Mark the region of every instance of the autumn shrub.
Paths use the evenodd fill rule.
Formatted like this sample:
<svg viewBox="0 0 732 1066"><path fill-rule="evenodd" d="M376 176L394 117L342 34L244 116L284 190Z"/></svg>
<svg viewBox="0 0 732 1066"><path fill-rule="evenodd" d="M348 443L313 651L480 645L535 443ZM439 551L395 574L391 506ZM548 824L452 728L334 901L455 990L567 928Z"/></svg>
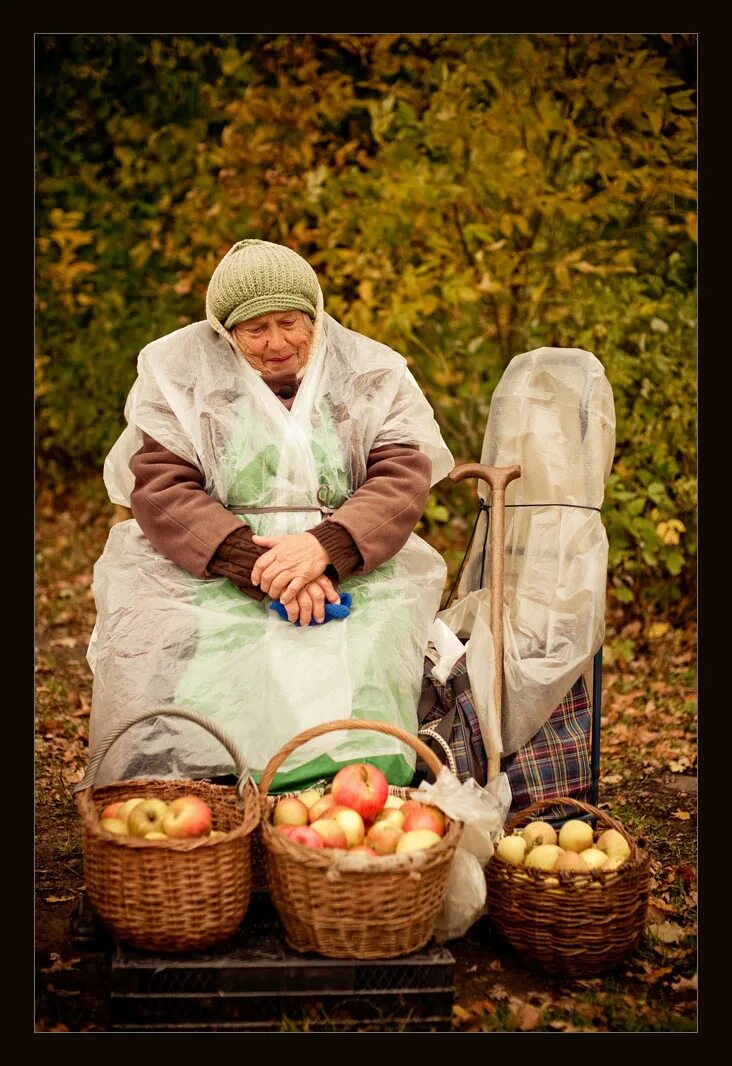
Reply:
<svg viewBox="0 0 732 1066"><path fill-rule="evenodd" d="M52 35L39 37L37 82L38 236L37 330L38 464L44 479L59 486L74 472L98 465L120 429L123 400L134 377L136 352L149 340L203 316L205 288L214 265L234 240L253 235L289 244L311 260L321 277L327 310L349 327L372 335L404 353L430 400L450 448L460 459L478 459L492 391L511 356L542 345L583 346L603 361L614 392L618 422L616 459L603 510L611 545L609 590L616 602L661 609L693 589L695 570L695 138L693 41L688 35L312 34L233 36ZM432 496L426 517L427 533L437 534L455 505L469 520L471 501L441 485Z"/></svg>

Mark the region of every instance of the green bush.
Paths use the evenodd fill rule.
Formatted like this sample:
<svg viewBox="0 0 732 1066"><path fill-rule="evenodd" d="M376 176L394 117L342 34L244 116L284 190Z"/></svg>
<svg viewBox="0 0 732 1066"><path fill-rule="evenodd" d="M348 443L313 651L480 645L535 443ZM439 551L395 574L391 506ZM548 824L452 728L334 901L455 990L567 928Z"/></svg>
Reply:
<svg viewBox="0 0 732 1066"><path fill-rule="evenodd" d="M603 512L610 539L610 602L666 609L676 597L693 593L695 573L695 189L694 40L687 35L328 35L226 36L51 35L38 37L38 314L37 318L38 464L44 479L60 488L75 473L99 466L121 427L123 401L134 377L137 351L150 340L202 316L206 285L217 260L235 240L252 235L289 244L312 261L321 276L328 310L350 327L377 337L405 354L435 410L449 447L461 460L478 459L492 391L511 356L544 345L579 346L593 351L604 364L615 395L618 449ZM439 486L430 501L423 528L438 541L454 508L469 523L472 499Z"/></svg>

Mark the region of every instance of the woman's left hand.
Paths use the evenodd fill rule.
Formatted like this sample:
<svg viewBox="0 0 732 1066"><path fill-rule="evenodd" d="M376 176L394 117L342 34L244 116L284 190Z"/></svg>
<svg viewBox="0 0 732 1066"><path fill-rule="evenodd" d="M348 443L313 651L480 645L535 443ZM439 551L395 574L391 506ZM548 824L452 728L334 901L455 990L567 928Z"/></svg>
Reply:
<svg viewBox="0 0 732 1066"><path fill-rule="evenodd" d="M254 586L258 586L266 593L286 606L293 599L311 582L322 575L330 560L325 550L315 537L306 532L278 537L254 535L252 539L256 544L270 549L257 559L252 571L251 579Z"/></svg>
<svg viewBox="0 0 732 1066"><path fill-rule="evenodd" d="M310 625L311 619L320 624L325 621L325 603L340 603L340 596L334 585L327 576L322 575L303 589L286 605L288 620L293 623L299 622L300 626L305 627Z"/></svg>

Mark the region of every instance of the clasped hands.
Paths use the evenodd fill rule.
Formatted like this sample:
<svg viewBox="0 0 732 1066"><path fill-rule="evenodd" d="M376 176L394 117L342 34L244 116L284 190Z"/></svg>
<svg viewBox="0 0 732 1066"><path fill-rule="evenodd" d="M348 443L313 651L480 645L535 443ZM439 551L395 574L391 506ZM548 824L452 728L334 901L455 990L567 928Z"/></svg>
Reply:
<svg viewBox="0 0 732 1066"><path fill-rule="evenodd" d="M253 535L253 541L259 546L269 548L256 562L251 573L252 583L285 607L289 621L306 628L313 618L317 624L325 620L325 601L335 604L340 603L340 597L333 584L324 571L330 560L325 550L317 539L308 532L281 536L265 536Z"/></svg>

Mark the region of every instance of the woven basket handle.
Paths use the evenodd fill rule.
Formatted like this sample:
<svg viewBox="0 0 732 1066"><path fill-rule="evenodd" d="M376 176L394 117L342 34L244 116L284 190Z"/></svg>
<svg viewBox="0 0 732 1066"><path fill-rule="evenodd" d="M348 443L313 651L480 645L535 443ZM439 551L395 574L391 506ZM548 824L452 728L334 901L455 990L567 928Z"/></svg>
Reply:
<svg viewBox="0 0 732 1066"><path fill-rule="evenodd" d="M436 777L444 766L434 753L422 742L414 736L398 727L386 723L373 720L345 719L328 722L301 732L292 738L270 759L260 779L259 788L261 796L265 797L278 768L293 751L303 744L325 733L351 729L380 732L398 739L414 749Z"/></svg>
<svg viewBox="0 0 732 1066"><path fill-rule="evenodd" d="M453 753L449 745L437 731L428 726L418 729L418 737L426 736L430 738L439 745L445 754L446 760L446 764L451 772L457 776L457 764Z"/></svg>
<svg viewBox="0 0 732 1066"><path fill-rule="evenodd" d="M215 723L207 717L185 708L171 707L167 706L134 713L113 726L103 737L96 751L90 759L84 776L73 789L74 793L93 786L98 768L113 743L132 726L155 717L166 716L183 718L201 726L219 740L233 758L239 777L236 787L238 794L242 796L246 784L250 777L250 771L242 754L231 738Z"/></svg>
<svg viewBox="0 0 732 1066"><path fill-rule="evenodd" d="M592 805L572 798L559 796L537 801L523 809L508 820L505 827L508 833L529 816L538 812L544 808L568 804L572 805L601 820L610 828L617 830L626 840L631 848L632 856L637 857L637 845L624 827L603 811Z"/></svg>

